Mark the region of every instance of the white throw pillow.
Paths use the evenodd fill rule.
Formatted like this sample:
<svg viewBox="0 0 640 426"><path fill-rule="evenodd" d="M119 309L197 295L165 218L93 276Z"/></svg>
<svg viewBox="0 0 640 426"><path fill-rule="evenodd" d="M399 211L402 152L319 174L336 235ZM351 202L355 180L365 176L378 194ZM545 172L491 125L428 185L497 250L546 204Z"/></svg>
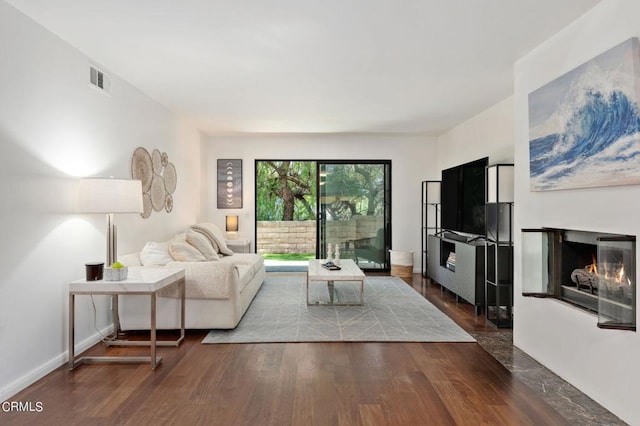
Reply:
<svg viewBox="0 0 640 426"><path fill-rule="evenodd" d="M182 232L177 234L171 239L171 242L176 241L185 242L186 240L186 232Z"/></svg>
<svg viewBox="0 0 640 426"><path fill-rule="evenodd" d="M227 247L224 237L224 235L216 225L212 223L200 223L202 224L192 225L191 229L201 233L211 241L213 246L217 246L219 254L228 255L233 255L233 251Z"/></svg>
<svg viewBox="0 0 640 426"><path fill-rule="evenodd" d="M187 242L177 241L172 241L169 246L169 251L172 257L175 261L188 262L199 262L207 260L201 252Z"/></svg>
<svg viewBox="0 0 640 426"><path fill-rule="evenodd" d="M209 239L202 234L192 230L188 230L186 233L186 241L202 253L207 260L219 260L219 256Z"/></svg>
<svg viewBox="0 0 640 426"><path fill-rule="evenodd" d="M140 257L141 252L134 252L136 253L131 253L118 256L118 261L122 263L126 266L131 266L129 267L138 266L142 266L141 260Z"/></svg>
<svg viewBox="0 0 640 426"><path fill-rule="evenodd" d="M147 242L145 245L140 254L140 261L143 266L163 266L172 261L173 259L169 252L169 242Z"/></svg>

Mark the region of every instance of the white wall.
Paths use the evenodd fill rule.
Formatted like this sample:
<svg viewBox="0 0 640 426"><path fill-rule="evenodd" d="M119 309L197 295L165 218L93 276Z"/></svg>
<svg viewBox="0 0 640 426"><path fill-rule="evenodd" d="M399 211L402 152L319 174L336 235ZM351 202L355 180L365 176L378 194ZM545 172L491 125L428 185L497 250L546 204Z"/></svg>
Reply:
<svg viewBox="0 0 640 426"><path fill-rule="evenodd" d="M640 35L640 3L621 0L605 0L578 20L515 64L515 112L516 142L515 155L516 169L515 229L527 228L552 227L638 235L640 231L639 210L640 189L638 185L548 192L529 192L528 115L528 94L603 52L631 37ZM556 373L567 380L630 424L640 424L640 405L637 401L640 385L640 336L635 332L598 329L596 316L555 300L522 298L520 236L516 231L515 308L514 343Z"/></svg>
<svg viewBox="0 0 640 426"><path fill-rule="evenodd" d="M438 141L438 165L440 170L489 156L489 164L504 163L512 163L514 156L513 97L509 97L439 136Z"/></svg>
<svg viewBox="0 0 640 426"><path fill-rule="evenodd" d="M115 220L119 225L119 253L137 250L149 239L163 239L196 220L200 191L200 135L158 104L112 74L112 96L106 96L88 86L88 58L5 3L0 1L0 170L0 215L3 238L0 263L0 402L58 366L67 358L67 282L84 277L84 262L105 259L105 218L101 215L81 215L74 213L75 193L79 176L101 176L130 177L131 155L136 147L157 148L167 153L177 169L178 183L172 214L154 212L148 220L136 215L118 215ZM77 340L85 348L97 340L89 301L83 297L78 299ZM108 300L98 299L98 329L109 327Z"/></svg>
<svg viewBox="0 0 640 426"><path fill-rule="evenodd" d="M240 235L252 239L252 249L255 249L255 175L254 160L279 159L309 160L328 159L349 159L362 160L375 159L392 160L392 248L399 250L414 251L414 270L418 271L421 247L420 230L421 226L420 191L422 180L432 180L439 177L437 166L437 147L435 138L423 136L381 135L331 135L316 134L312 135L274 135L220 136L210 137L203 148L203 154L207 159L207 185L204 208L204 218L224 228L224 216L230 214L237 214L239 218ZM243 210L217 209L216 186L216 161L225 158L243 159Z"/></svg>

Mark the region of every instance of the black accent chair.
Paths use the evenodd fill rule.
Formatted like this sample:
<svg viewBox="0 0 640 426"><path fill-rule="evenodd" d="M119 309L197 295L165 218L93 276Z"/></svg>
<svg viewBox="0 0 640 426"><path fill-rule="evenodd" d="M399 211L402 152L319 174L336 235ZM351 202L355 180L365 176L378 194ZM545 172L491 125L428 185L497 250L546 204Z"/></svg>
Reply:
<svg viewBox="0 0 640 426"><path fill-rule="evenodd" d="M374 237L362 238L349 241L354 249L356 265L360 262L370 262L383 267L386 262L386 257L384 239L384 228L380 228Z"/></svg>

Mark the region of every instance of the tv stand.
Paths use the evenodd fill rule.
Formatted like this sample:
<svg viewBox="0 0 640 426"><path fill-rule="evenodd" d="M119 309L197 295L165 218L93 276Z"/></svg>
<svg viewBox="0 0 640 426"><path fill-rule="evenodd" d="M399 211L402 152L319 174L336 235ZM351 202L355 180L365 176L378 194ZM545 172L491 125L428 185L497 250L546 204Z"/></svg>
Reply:
<svg viewBox="0 0 640 426"><path fill-rule="evenodd" d="M450 291L455 294L457 299L461 298L475 306L476 315L479 315L485 299L484 289L485 253L485 245L482 237L473 238L469 240L465 236L464 240L449 238L452 234L460 239L464 236L445 231L441 236L427 235L428 255L427 274L430 278L440 284L442 288Z"/></svg>

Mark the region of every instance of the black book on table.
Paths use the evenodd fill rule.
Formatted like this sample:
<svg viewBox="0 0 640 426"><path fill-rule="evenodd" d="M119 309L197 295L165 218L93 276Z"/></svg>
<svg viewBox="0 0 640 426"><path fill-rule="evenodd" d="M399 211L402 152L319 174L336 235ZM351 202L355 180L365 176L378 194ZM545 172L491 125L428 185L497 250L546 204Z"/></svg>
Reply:
<svg viewBox="0 0 640 426"><path fill-rule="evenodd" d="M332 270L341 270L341 268L337 265L332 262L327 262L321 264L325 269Z"/></svg>

